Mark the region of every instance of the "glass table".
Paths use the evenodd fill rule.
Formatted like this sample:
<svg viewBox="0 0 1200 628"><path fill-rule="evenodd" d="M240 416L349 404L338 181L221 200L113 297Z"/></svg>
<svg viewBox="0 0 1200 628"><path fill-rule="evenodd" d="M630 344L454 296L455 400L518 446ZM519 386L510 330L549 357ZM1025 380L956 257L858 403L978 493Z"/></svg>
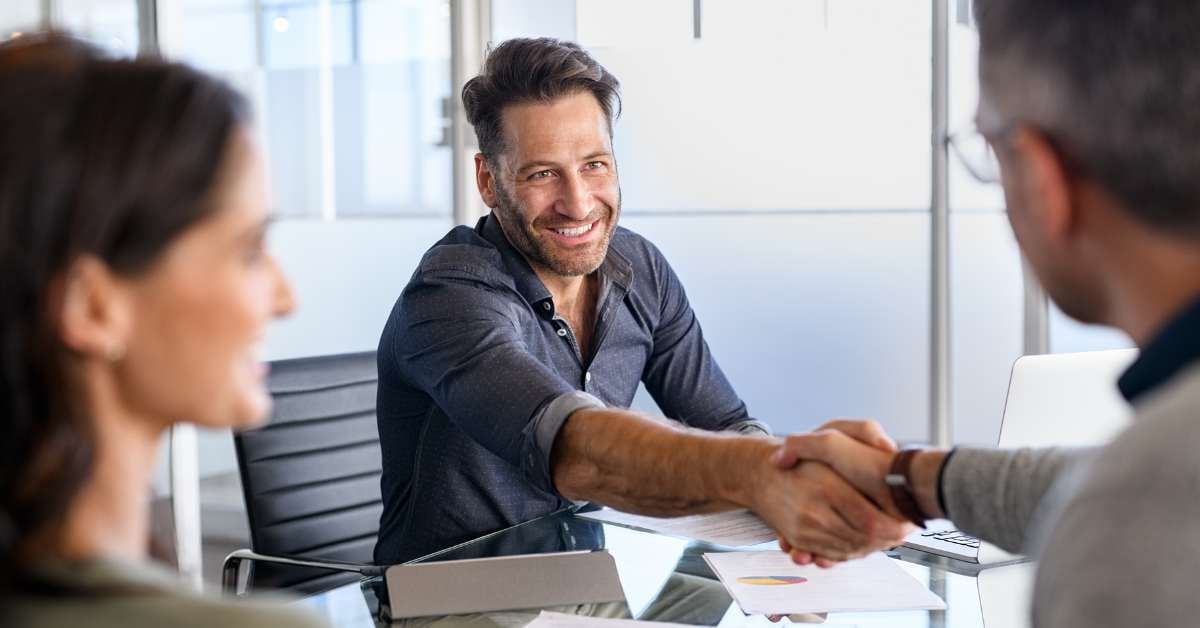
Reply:
<svg viewBox="0 0 1200 628"><path fill-rule="evenodd" d="M775 622L764 616L745 616L713 575L701 556L706 552L778 549L773 543L747 548L727 548L601 523L577 517L572 512L563 510L418 559L412 563L568 551L605 549L613 556L626 601L559 607L545 610L582 615L725 626L778 626L793 623L823 623L828 627L959 628L1007 627L1023 623L1032 568L1031 563L986 569L988 584L986 588L977 568L903 548L888 553L898 564L947 602L947 610L832 614L785 618ZM339 627L408 626L522 626L533 620L542 609L389 621L386 615L387 594L382 579L376 576L298 601Z"/></svg>

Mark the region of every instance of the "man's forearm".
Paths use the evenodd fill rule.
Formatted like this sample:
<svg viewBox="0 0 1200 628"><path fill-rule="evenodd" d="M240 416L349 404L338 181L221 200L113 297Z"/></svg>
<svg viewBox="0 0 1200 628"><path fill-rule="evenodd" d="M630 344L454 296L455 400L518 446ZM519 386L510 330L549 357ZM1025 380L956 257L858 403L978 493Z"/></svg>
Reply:
<svg viewBox="0 0 1200 628"><path fill-rule="evenodd" d="M714 433L661 422L629 411L612 409L584 409L572 413L557 435L552 452L551 469L556 488L568 499L595 501L626 511L655 516L669 516L718 511L752 506L755 486L769 465L769 457L779 444L767 438L726 433Z"/></svg>
<svg viewBox="0 0 1200 628"><path fill-rule="evenodd" d="M1018 552L1024 549L1029 526L1045 494L1068 466L1088 454L1088 450L1046 449L991 450L987 449L960 448L947 465L943 477L946 515L961 529L1012 552ZM932 486L936 496L937 484L936 468L931 464L925 468L934 470ZM922 484L931 485L916 478L919 493Z"/></svg>

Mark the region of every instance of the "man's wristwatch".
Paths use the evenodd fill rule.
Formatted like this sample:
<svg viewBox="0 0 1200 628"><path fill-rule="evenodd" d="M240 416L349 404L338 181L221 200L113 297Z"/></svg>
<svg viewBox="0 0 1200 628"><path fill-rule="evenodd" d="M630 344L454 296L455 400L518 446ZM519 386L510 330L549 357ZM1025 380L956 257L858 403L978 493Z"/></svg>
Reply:
<svg viewBox="0 0 1200 628"><path fill-rule="evenodd" d="M929 519L921 509L916 499L911 476L912 461L921 449L907 449L898 452L894 457L884 482L888 485L891 498L902 515L918 526L924 528Z"/></svg>

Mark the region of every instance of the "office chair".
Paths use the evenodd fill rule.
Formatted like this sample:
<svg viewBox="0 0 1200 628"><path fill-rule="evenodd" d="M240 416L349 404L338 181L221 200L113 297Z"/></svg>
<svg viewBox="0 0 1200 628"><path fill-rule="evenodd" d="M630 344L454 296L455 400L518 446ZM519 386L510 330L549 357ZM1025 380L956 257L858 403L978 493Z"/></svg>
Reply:
<svg viewBox="0 0 1200 628"><path fill-rule="evenodd" d="M240 594L246 589L273 588L308 594L329 590L368 575L381 575L383 568L371 564L382 506L380 490L381 456L375 409L378 379L375 351L272 362L267 384L275 403L271 418L265 426L236 433L234 438L253 548L234 551L224 561L221 586L226 593Z"/></svg>

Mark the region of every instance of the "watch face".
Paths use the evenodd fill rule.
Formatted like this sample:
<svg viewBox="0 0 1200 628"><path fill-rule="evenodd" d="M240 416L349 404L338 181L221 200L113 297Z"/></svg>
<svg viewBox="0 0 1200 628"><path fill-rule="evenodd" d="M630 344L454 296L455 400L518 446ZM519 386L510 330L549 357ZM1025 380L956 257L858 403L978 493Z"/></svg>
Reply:
<svg viewBox="0 0 1200 628"><path fill-rule="evenodd" d="M906 486L907 482L903 474L899 474L890 473L885 476L885 482L888 486L899 487Z"/></svg>

